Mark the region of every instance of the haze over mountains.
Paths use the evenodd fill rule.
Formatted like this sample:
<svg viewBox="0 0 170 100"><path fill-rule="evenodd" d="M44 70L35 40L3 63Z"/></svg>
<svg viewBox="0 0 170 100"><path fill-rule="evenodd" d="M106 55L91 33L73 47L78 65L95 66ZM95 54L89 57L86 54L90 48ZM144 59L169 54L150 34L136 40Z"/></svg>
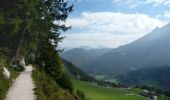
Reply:
<svg viewBox="0 0 170 100"><path fill-rule="evenodd" d="M101 74L113 75L117 75L125 73L129 71L138 69L151 66L157 66L170 65L170 52L169 54L170 46L170 38L169 40L170 34L170 24L168 24L163 27L154 29L151 33L150 33L139 39L135 41L130 44L122 46L118 48L110 50L103 50L102 52L102 49L98 50L87 50L89 51L82 49L73 49L69 51L62 53L62 57L82 68L86 70L86 71L90 73Z"/></svg>
<svg viewBox="0 0 170 100"><path fill-rule="evenodd" d="M85 67L84 65L91 62L92 61L96 59L112 49L108 48L101 48L103 49L99 48L93 49L79 48L75 48L73 49L72 49L62 53L61 56L63 58L71 62L77 66L81 68Z"/></svg>
<svg viewBox="0 0 170 100"><path fill-rule="evenodd" d="M128 71L133 70L140 68L151 66L156 66L169 65L170 63L170 53L168 53L170 49L170 38L169 40L170 34L170 24L167 25L160 29L157 28L147 35L137 40L130 44L123 46L120 47L109 52L98 58L94 61L86 65L87 70L91 72L92 70L91 71L90 67L95 69L99 72L96 73L106 73L106 72L110 74L119 74L124 73Z"/></svg>

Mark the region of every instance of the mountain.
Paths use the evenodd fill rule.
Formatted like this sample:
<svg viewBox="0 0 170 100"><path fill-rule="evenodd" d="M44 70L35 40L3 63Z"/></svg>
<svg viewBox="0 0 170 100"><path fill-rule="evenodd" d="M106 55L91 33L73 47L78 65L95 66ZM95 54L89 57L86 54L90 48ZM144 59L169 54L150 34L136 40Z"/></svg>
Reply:
<svg viewBox="0 0 170 100"><path fill-rule="evenodd" d="M61 57L69 61L70 62L71 62L77 66L79 66L81 68L86 67L84 66L87 62L88 63L101 56L107 52L111 50L112 49L107 48L95 49L89 49L89 50L82 48L76 48L69 50L62 53L61 52Z"/></svg>
<svg viewBox="0 0 170 100"><path fill-rule="evenodd" d="M89 75L85 72L71 63L66 60L62 59L62 62L64 66L64 69L67 71L64 71L68 74L70 75L68 76L72 76L74 79L78 79L82 81L87 81L91 82L96 81L96 79Z"/></svg>
<svg viewBox="0 0 170 100"><path fill-rule="evenodd" d="M170 46L170 38L169 40L170 34L170 24L168 24L163 27L154 29L151 33L150 33L135 41L130 44L122 46L118 48L114 49L109 52L108 52L94 60L89 63L86 64L85 70L91 73L104 74L112 75L116 75L128 72L129 71L133 70L150 66L155 66L170 65L170 52L169 54Z"/></svg>
<svg viewBox="0 0 170 100"><path fill-rule="evenodd" d="M81 47L78 47L83 49L88 50L93 49L91 47L87 46L79 46Z"/></svg>
<svg viewBox="0 0 170 100"><path fill-rule="evenodd" d="M128 72L128 73L123 75L117 76L117 79L122 83L133 85L149 85L162 88L164 89L168 89L166 90L170 89L170 78L169 80L170 72L170 66L164 66L160 67L154 67L144 68Z"/></svg>

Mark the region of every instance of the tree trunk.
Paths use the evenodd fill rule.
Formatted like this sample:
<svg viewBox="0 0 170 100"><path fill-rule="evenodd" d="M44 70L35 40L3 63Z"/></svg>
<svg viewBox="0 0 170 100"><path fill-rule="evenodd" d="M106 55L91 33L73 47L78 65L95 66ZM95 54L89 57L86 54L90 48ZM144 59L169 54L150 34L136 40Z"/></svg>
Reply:
<svg viewBox="0 0 170 100"><path fill-rule="evenodd" d="M22 37L21 37L17 47L15 53L12 58L10 62L11 66L14 60L19 58L19 55L24 41L24 35L23 33Z"/></svg>

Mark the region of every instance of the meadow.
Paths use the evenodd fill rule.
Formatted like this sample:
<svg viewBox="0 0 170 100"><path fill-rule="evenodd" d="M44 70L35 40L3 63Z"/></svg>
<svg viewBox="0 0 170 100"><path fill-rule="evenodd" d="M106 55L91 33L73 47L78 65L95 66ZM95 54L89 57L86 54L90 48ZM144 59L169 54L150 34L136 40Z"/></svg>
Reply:
<svg viewBox="0 0 170 100"><path fill-rule="evenodd" d="M84 92L86 96L87 100L147 100L146 98L136 95L137 94L131 95L127 95L125 94L130 94L132 93L124 90L122 90L118 88L110 88L102 87L86 82L75 80L73 80L75 88L80 90Z"/></svg>

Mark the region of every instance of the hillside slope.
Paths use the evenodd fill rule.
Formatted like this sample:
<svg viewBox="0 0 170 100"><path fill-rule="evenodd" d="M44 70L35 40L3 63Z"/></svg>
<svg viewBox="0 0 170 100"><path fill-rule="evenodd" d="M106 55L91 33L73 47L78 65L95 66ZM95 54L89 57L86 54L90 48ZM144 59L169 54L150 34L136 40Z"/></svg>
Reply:
<svg viewBox="0 0 170 100"><path fill-rule="evenodd" d="M67 74L71 77L75 79L77 79L83 81L87 81L91 82L98 81L96 79L89 75L85 72L71 63L63 59L62 60L64 67L64 69L66 73Z"/></svg>
<svg viewBox="0 0 170 100"><path fill-rule="evenodd" d="M72 79L75 89L75 91L83 93L83 95L85 95L86 100L111 100L113 99L120 100L124 99L129 100L148 100L144 97L141 97L136 94L137 95L133 95L131 96L126 95L124 94L129 94L130 92L123 90L121 90L117 87L113 88L109 86L111 88L107 88L107 86L103 84L105 84L105 83L94 79L94 78L90 76L85 72L81 70L82 69L76 67L76 66L69 62L63 59L62 61L64 65L65 68L64 69L66 73L72 77Z"/></svg>
<svg viewBox="0 0 170 100"><path fill-rule="evenodd" d="M156 67L144 68L128 72L127 74L121 75L116 78L120 80L120 82L127 84L134 85L138 84L139 85L149 85L161 88L168 90L170 89L170 78L169 80L170 72L170 66L164 66L160 67Z"/></svg>

